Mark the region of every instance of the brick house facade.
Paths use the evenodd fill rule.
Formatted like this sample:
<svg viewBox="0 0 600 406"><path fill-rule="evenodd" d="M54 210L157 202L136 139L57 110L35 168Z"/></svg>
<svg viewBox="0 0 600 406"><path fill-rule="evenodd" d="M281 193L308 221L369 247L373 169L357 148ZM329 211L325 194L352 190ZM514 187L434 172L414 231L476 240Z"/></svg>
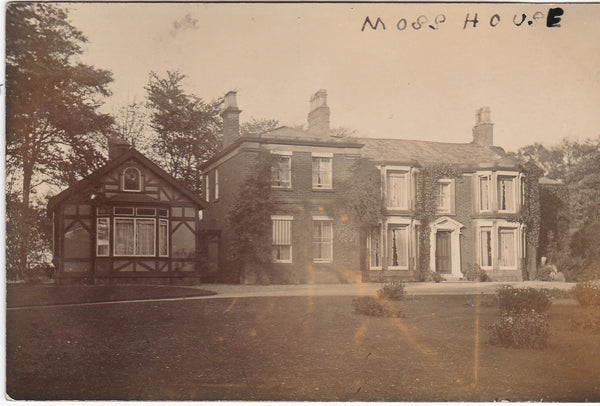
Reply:
<svg viewBox="0 0 600 406"><path fill-rule="evenodd" d="M518 162L493 144L493 128L488 107L478 110L472 143L452 143L331 136L329 126L329 110L326 91L320 90L311 98L307 130L280 127L255 137L239 137L239 109L234 91L225 95L223 150L203 165L206 207L201 222L202 228L220 236L215 261L220 272L224 273L236 266L229 260L232 238L228 215L237 197L237 191L245 176L254 170L259 152L268 151L273 158L272 179L272 196L277 208L272 215L273 266L281 272L283 282L300 283L354 282L370 280L415 280L417 276L420 225L415 211L417 179L420 169L427 165L441 162L450 164L461 172L457 178L439 180L438 215L430 225L430 270L439 272L448 279L459 279L476 263L494 280L507 281L522 280L529 255L535 257L535 247L526 244L526 228L516 220L523 203L523 174ZM383 221L369 232L340 232L340 219L335 218L328 208L335 203L339 185L355 160L362 157L371 159L381 172L381 196L385 213Z"/></svg>

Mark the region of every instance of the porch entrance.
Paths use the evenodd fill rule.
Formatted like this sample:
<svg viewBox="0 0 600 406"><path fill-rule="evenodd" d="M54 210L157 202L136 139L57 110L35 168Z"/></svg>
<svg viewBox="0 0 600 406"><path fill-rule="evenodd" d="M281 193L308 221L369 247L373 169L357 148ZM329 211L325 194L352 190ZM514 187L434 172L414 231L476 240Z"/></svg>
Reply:
<svg viewBox="0 0 600 406"><path fill-rule="evenodd" d="M451 261L451 231L438 230L436 234L436 271L442 274L449 274L452 272Z"/></svg>

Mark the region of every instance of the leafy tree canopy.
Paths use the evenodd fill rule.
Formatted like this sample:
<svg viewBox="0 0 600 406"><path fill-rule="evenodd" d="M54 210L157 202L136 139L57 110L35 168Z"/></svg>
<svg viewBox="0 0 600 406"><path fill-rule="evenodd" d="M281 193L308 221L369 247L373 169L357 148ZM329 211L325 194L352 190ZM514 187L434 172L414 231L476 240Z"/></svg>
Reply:
<svg viewBox="0 0 600 406"><path fill-rule="evenodd" d="M240 136L258 136L263 133L274 129L279 127L279 121L274 119L263 119L251 118L250 121L240 124Z"/></svg>
<svg viewBox="0 0 600 406"><path fill-rule="evenodd" d="M80 63L76 57L82 53L82 44L87 41L83 33L70 24L66 10L53 4L33 3L12 3L7 6L6 23L6 59L7 123L6 144L8 177L17 176L22 180L22 202L28 207L34 175L40 177L40 181L60 185L69 184L104 162L98 148L103 132L109 132L113 118L97 111L103 98L110 94L108 87L112 80L111 72Z"/></svg>
<svg viewBox="0 0 600 406"><path fill-rule="evenodd" d="M152 71L149 76L149 81L146 87L148 104L150 111L150 125L155 132L151 142L155 158L171 175L180 180L193 190L200 190L201 186L199 174L199 165L206 161L216 153L220 146L221 123L220 110L222 100L218 99L207 103L195 95L185 93L182 87L182 81L186 76L176 71L168 71L165 78Z"/></svg>

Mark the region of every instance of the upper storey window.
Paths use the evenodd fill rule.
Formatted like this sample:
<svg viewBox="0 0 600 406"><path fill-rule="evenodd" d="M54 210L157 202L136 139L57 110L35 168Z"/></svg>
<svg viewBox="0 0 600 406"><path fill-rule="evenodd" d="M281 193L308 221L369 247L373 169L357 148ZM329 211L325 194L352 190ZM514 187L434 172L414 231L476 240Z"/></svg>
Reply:
<svg viewBox="0 0 600 406"><path fill-rule="evenodd" d="M490 193L491 175L485 175L483 176L479 176L479 211L491 211L490 198Z"/></svg>
<svg viewBox="0 0 600 406"><path fill-rule="evenodd" d="M516 207L515 191L516 181L516 177L512 176L498 176L497 189L498 203L498 207L499 211L515 212Z"/></svg>
<svg viewBox="0 0 600 406"><path fill-rule="evenodd" d="M328 154L313 154L312 161L312 185L313 189L332 189L332 155Z"/></svg>
<svg viewBox="0 0 600 406"><path fill-rule="evenodd" d="M408 209L408 172L392 171L387 171L386 176L386 204L388 208L399 209Z"/></svg>
<svg viewBox="0 0 600 406"><path fill-rule="evenodd" d="M291 154L278 153L276 154L274 153L271 170L271 178L273 187L280 188L291 188Z"/></svg>
<svg viewBox="0 0 600 406"><path fill-rule="evenodd" d="M444 213L448 214L454 212L454 181L450 179L443 179L439 181L438 211L440 213Z"/></svg>
<svg viewBox="0 0 600 406"><path fill-rule="evenodd" d="M122 191L133 191L137 192L141 191L141 173L137 168L133 167L129 167L124 170L123 174L123 178Z"/></svg>

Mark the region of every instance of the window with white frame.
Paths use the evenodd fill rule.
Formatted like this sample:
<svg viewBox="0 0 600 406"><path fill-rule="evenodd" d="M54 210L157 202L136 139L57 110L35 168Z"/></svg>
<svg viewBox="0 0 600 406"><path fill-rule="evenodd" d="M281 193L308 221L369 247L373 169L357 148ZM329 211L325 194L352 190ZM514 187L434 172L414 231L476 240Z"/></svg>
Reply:
<svg viewBox="0 0 600 406"><path fill-rule="evenodd" d="M122 191L133 191L137 192L141 191L141 172L137 168L133 167L128 167L123 171L122 186Z"/></svg>
<svg viewBox="0 0 600 406"><path fill-rule="evenodd" d="M388 224L388 266L394 268L408 268L408 226L404 225Z"/></svg>
<svg viewBox="0 0 600 406"><path fill-rule="evenodd" d="M332 189L332 157L318 156L313 155L312 160L312 185L313 189Z"/></svg>
<svg viewBox="0 0 600 406"><path fill-rule="evenodd" d="M114 218L115 239L114 256L155 256L155 229L156 223L155 219L145 218Z"/></svg>
<svg viewBox="0 0 600 406"><path fill-rule="evenodd" d="M525 206L526 198L525 178L521 175L519 179L520 187L520 203L522 209Z"/></svg>
<svg viewBox="0 0 600 406"><path fill-rule="evenodd" d="M478 183L479 191L478 195L479 199L479 211L490 211L491 209L490 205L491 195L490 191L491 179L491 175L484 175L478 177Z"/></svg>
<svg viewBox="0 0 600 406"><path fill-rule="evenodd" d="M483 268L492 268L492 227L481 227L479 231L479 242L480 254L479 252L480 261L479 265Z"/></svg>
<svg viewBox="0 0 600 406"><path fill-rule="evenodd" d="M273 187L280 188L291 188L291 156L282 154L275 154L272 159L271 178Z"/></svg>
<svg viewBox="0 0 600 406"><path fill-rule="evenodd" d="M381 258L381 226L375 226L370 229L367 242L368 243L369 261L369 265L370 269L377 269L382 267Z"/></svg>
<svg viewBox="0 0 600 406"><path fill-rule="evenodd" d="M387 171L386 176L386 204L388 208L403 209L408 209L408 172L392 171Z"/></svg>
<svg viewBox="0 0 600 406"><path fill-rule="evenodd" d="M274 262L283 263L292 263L292 247L291 230L293 217L283 216L272 216L272 258Z"/></svg>
<svg viewBox="0 0 600 406"><path fill-rule="evenodd" d="M169 224L168 220L159 219L159 253L158 253L160 257L168 257L169 253L168 240L169 230Z"/></svg>
<svg viewBox="0 0 600 406"><path fill-rule="evenodd" d="M109 217L104 217L100 218L97 218L96 227L96 256L109 256L110 253L109 248L110 222Z"/></svg>
<svg viewBox="0 0 600 406"><path fill-rule="evenodd" d="M505 211L514 212L516 206L515 195L516 177L512 176L498 176L497 181L498 211Z"/></svg>
<svg viewBox="0 0 600 406"><path fill-rule="evenodd" d="M214 197L215 200L219 199L219 174L218 169L215 169L214 172L214 180L215 184Z"/></svg>
<svg viewBox="0 0 600 406"><path fill-rule="evenodd" d="M498 233L498 245L499 253L498 251L499 265L502 268L516 268L517 264L517 254L516 250L517 246L517 236L516 229L512 228L499 228Z"/></svg>
<svg viewBox="0 0 600 406"><path fill-rule="evenodd" d="M332 219L329 218L313 217L313 258L314 262L331 262L333 254L333 224Z"/></svg>
<svg viewBox="0 0 600 406"><path fill-rule="evenodd" d="M205 200L208 202L210 202L210 178L208 172L204 177L204 182L205 196Z"/></svg>
<svg viewBox="0 0 600 406"><path fill-rule="evenodd" d="M443 179L439 181L438 209L438 213L452 213L454 210L454 182L450 179Z"/></svg>

